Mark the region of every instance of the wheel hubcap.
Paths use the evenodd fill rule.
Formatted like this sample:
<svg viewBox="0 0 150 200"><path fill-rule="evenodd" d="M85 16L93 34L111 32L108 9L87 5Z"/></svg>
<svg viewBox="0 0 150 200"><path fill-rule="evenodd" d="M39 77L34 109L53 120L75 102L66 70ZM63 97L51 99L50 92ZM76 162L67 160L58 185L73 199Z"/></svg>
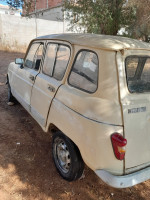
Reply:
<svg viewBox="0 0 150 200"><path fill-rule="evenodd" d="M71 162L70 154L67 146L65 142L63 141L65 140L60 139L56 139L55 144L55 152L57 160L57 161L59 165L65 174L66 173L69 171Z"/></svg>

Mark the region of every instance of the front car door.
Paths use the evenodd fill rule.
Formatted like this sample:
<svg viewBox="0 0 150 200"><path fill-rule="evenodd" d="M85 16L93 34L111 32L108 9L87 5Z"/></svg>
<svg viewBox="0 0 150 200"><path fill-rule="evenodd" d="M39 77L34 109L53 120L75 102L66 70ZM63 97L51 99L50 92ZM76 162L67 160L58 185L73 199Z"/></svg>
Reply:
<svg viewBox="0 0 150 200"><path fill-rule="evenodd" d="M24 106L26 110L30 112L30 101L32 90L33 85L36 77L39 72L39 68L42 56L43 49L44 43L42 42L33 42L30 46L26 55L23 66L18 67L18 65L15 66L16 69L14 71L14 76L11 83L11 89L13 94L20 103Z"/></svg>
<svg viewBox="0 0 150 200"><path fill-rule="evenodd" d="M32 115L41 126L43 129L46 125L47 118L51 103L59 87L63 84L64 80L64 75L66 71L70 59L71 53L71 48L70 44L51 41L47 43L47 44L44 61L43 60L43 65L40 72L37 76L34 84L33 87L31 99L31 113Z"/></svg>

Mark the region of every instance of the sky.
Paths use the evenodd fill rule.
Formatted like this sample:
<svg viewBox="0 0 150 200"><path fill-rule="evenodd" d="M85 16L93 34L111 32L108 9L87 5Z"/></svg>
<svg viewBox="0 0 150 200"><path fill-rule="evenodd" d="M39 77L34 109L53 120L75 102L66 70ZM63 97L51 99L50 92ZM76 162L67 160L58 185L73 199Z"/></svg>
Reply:
<svg viewBox="0 0 150 200"><path fill-rule="evenodd" d="M4 1L0 0L0 4L6 5L8 4Z"/></svg>
<svg viewBox="0 0 150 200"><path fill-rule="evenodd" d="M5 0L0 0L0 4L4 5L8 5ZM21 7L18 9L23 9Z"/></svg>

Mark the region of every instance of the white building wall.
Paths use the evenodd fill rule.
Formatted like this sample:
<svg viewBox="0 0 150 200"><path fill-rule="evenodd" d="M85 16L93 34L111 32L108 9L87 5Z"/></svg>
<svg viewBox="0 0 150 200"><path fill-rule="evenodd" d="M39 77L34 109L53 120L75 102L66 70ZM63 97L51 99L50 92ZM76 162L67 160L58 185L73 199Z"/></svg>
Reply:
<svg viewBox="0 0 150 200"><path fill-rule="evenodd" d="M16 51L20 51L24 52L26 49L30 41L35 38L39 36L45 35L52 34L67 32L67 27L66 23L62 22L55 21L51 21L39 19L35 19L33 18L29 19L22 17L0 14L0 49L11 50Z"/></svg>

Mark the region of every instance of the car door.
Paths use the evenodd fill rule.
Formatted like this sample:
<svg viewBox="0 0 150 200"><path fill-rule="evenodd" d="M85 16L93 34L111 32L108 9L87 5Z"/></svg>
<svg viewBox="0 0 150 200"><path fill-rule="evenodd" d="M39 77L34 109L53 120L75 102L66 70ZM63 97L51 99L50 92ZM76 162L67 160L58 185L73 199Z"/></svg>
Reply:
<svg viewBox="0 0 150 200"><path fill-rule="evenodd" d="M30 101L32 89L35 79L36 76L39 72L39 66L41 61L43 48L44 43L42 42L35 42L31 44L25 58L23 66L18 67L17 65L15 76L12 81L13 94L18 100L26 109L28 111L30 111Z"/></svg>
<svg viewBox="0 0 150 200"><path fill-rule="evenodd" d="M70 59L71 49L70 51L71 47L67 44L66 43L52 42L48 42L47 45L45 55L45 59L44 59L42 68L40 72L37 76L34 84L33 87L31 99L31 114L42 127L45 127L50 106L53 99L58 89L63 83L64 79L63 78L68 64Z"/></svg>

